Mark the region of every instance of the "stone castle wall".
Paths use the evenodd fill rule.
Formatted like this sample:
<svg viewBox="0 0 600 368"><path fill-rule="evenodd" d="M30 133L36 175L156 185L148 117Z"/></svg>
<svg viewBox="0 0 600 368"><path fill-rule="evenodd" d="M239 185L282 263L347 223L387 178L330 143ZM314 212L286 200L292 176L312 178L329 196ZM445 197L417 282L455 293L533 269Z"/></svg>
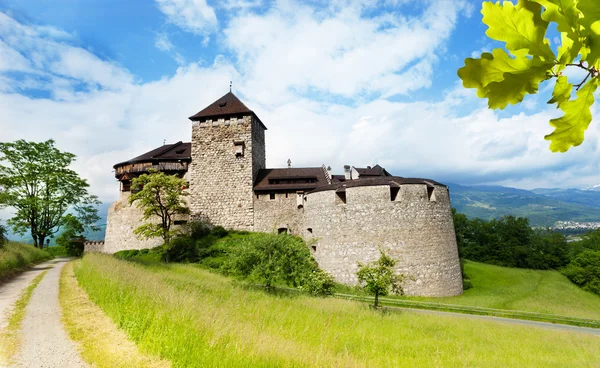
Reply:
<svg viewBox="0 0 600 368"><path fill-rule="evenodd" d="M351 285L356 284L357 262L367 263L379 258L378 246L382 248L393 258L398 260L397 271L415 278L405 283L405 291L408 295L431 296L448 296L462 294L462 280L448 190L442 186L436 186L430 198L426 184L406 184L401 186L394 200L389 185L352 187L346 189L346 203L332 190L308 194L305 209L305 239L315 238L317 242L313 249L313 255L321 268L333 275L338 282Z"/></svg>
<svg viewBox="0 0 600 368"><path fill-rule="evenodd" d="M136 249L152 248L162 244L162 238L157 238L146 240L141 240L137 238L133 231L142 224L142 211L134 205L129 205L128 200L131 192L121 192L120 199L112 204L108 209L108 213L104 246L96 246L89 249L92 251L112 254L118 251Z"/></svg>
<svg viewBox="0 0 600 368"><path fill-rule="evenodd" d="M241 118L210 120L193 123L192 132L192 160L189 171L190 184L188 201L193 218L208 222L213 225L218 225L228 228L242 230L252 230L254 225L253 200L254 196L253 187L254 178L259 169L265 166L264 132L257 132L263 129L257 120L251 116L245 116ZM255 137L258 149L254 152L255 142ZM237 154L240 147L243 151L241 155Z"/></svg>
<svg viewBox="0 0 600 368"><path fill-rule="evenodd" d="M269 193L262 193L254 196L254 231L270 233L271 232L276 232L281 228L286 228L288 232L294 235L302 236L304 229L304 208L298 208L297 201L297 193L275 193L275 199L271 200Z"/></svg>

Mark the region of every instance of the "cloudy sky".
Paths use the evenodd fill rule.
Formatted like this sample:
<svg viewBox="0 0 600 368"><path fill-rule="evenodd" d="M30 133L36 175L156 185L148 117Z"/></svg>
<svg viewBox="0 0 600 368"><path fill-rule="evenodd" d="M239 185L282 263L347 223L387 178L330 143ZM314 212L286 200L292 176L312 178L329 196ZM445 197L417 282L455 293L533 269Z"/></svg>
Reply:
<svg viewBox="0 0 600 368"><path fill-rule="evenodd" d="M551 153L543 135L552 132L547 120L560 114L546 104L551 90L543 84L538 96L528 96L523 104L500 111L488 111L485 101L476 99L475 91L463 89L456 74L464 59L496 47L485 36L485 26L481 24L480 1L470 0L335 0L331 1L205 0L0 0L0 141L56 139L58 147L79 156L74 168L91 183L93 192L106 202L116 199L118 192L111 166L168 142L190 141L191 125L187 118L227 92L233 80L233 90L267 125L267 166L284 167L289 157L294 166L330 165L340 173L344 164L363 166L379 163L398 176L427 177L444 182L467 184L498 184L524 188L547 187L587 187L600 182L598 124L593 122L582 145L564 154Z"/></svg>

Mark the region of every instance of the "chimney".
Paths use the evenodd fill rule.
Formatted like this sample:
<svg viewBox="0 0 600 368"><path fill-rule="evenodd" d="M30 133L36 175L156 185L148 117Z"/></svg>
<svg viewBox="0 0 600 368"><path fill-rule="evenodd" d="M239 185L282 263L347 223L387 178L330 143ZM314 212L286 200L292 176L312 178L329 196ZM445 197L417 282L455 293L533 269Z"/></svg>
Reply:
<svg viewBox="0 0 600 368"><path fill-rule="evenodd" d="M345 180L351 180L351 169L350 165L344 165Z"/></svg>

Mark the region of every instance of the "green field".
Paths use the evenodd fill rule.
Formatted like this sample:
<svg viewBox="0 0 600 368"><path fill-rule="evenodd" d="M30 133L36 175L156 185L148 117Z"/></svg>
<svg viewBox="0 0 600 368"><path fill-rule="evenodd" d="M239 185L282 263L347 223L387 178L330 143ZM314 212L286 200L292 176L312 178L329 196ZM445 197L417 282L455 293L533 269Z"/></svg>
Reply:
<svg viewBox="0 0 600 368"><path fill-rule="evenodd" d="M192 265L162 265L148 266L117 260L108 256L89 254L75 265L75 275L89 296L145 352L154 353L172 361L174 366L269 367L310 366L381 367L448 366L493 367L519 366L536 367L595 367L600 349L600 340L595 336L444 316L422 315L409 312L383 314L369 309L365 304L330 298L323 299L297 294L276 296L235 283L229 279L209 272Z"/></svg>
<svg viewBox="0 0 600 368"><path fill-rule="evenodd" d="M52 258L52 256L47 252L36 248L30 245L12 242L8 242L3 249L0 249L0 281L17 273L25 269L29 266Z"/></svg>
<svg viewBox="0 0 600 368"><path fill-rule="evenodd" d="M405 298L408 299L449 304L523 311L600 320L600 296L582 290L557 271L547 271L511 268L495 266L481 263L466 261L464 268L465 273L471 280L473 288L466 291L461 296L442 298Z"/></svg>

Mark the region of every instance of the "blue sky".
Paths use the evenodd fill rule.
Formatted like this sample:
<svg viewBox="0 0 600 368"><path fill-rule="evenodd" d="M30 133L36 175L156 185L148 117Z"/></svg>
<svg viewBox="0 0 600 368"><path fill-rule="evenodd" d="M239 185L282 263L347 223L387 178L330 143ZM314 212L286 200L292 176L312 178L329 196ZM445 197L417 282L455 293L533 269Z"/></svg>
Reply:
<svg viewBox="0 0 600 368"><path fill-rule="evenodd" d="M473 90L462 89L456 72L466 58L497 47L485 37L486 28L481 22L481 1L434 0L326 1L208 0L60 0L54 1L0 0L0 141L56 139L59 148L77 154L76 168L92 185L92 191L106 201L113 201L118 193L111 166L168 142L191 140L190 116L228 91L230 79L235 93L267 124L267 165L282 168L290 157L294 166L330 165L339 172L344 164L363 166L379 163L396 175L423 177L464 184L498 184L525 188L544 187L586 187L600 182L596 123L592 123L583 145L563 154L551 154L543 135L552 132L547 120L559 114L545 103L549 98L549 87L542 85L539 94L503 111L489 111Z"/></svg>

